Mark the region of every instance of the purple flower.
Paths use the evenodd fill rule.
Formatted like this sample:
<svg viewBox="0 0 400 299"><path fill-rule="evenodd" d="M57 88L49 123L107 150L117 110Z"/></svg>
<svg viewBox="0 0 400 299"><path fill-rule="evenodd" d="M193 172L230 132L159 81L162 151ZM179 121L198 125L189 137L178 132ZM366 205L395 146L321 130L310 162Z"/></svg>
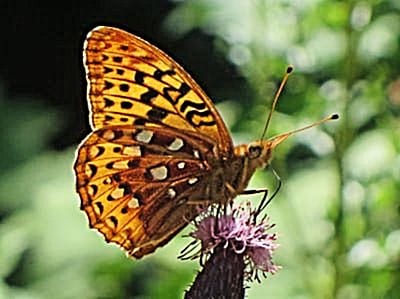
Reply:
<svg viewBox="0 0 400 299"><path fill-rule="evenodd" d="M188 235L195 239L191 244L182 251L181 259L193 259L199 257L206 260L202 269L191 288L186 294L185 298L200 298L205 296L218 298L226 295L230 298L243 298L244 294L243 285L244 280L250 281L254 279L260 281L259 275L260 271L265 276L268 272L272 274L276 273L281 268L272 262L272 255L275 249L279 246L276 242L277 234L266 232L275 225L269 223L266 217L257 221L256 216L256 211L252 209L250 203L232 207L226 207L229 211L222 212L221 208L214 208L204 215L196 225L196 229ZM236 295L240 294L240 296L233 296L232 290L237 289ZM223 289L228 290L229 294L223 294ZM201 245L199 250L198 243Z"/></svg>

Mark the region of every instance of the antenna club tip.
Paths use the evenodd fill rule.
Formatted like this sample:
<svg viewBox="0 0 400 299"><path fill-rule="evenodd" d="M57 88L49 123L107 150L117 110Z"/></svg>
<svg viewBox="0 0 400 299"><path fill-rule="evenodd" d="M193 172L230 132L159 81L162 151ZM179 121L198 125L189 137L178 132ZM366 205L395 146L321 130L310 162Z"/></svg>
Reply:
<svg viewBox="0 0 400 299"><path fill-rule="evenodd" d="M334 120L339 119L339 114L335 113L331 115L330 119Z"/></svg>
<svg viewBox="0 0 400 299"><path fill-rule="evenodd" d="M289 74L293 72L294 68L292 65L289 65L286 70L286 73Z"/></svg>

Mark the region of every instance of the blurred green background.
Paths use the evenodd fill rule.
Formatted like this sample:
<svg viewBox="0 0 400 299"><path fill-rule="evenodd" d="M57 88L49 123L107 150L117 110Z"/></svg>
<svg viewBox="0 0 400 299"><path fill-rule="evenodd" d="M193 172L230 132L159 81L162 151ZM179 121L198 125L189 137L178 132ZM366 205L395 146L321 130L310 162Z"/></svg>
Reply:
<svg viewBox="0 0 400 299"><path fill-rule="evenodd" d="M168 245L140 261L129 260L117 247L106 244L98 234L89 230L85 216L79 209L79 199L75 192L72 166L76 147L89 131L85 80L82 62L82 46L86 33L97 25L111 25L125 29L150 41L168 53L187 69L213 99L231 130L235 144L246 143L259 138L269 110L270 102L287 65L293 63L295 70L281 97L269 131L269 136L299 127L334 112L341 114L340 120L296 135L277 148L273 165L283 180L283 187L267 210L275 226L281 246L274 259L283 269L259 283L249 284L248 298L365 298L399 298L400 290L400 37L400 2L396 0L335 1L313 0L292 1L274 0L225 1L219 0L180 1L102 1L63 1L44 4L32 1L2 1L1 13L0 132L0 298L30 299L53 298L181 298L199 267L198 263L178 261L176 257L189 240L178 236ZM269 171L257 171L250 186L275 188L276 182ZM246 197L256 202L259 197Z"/></svg>

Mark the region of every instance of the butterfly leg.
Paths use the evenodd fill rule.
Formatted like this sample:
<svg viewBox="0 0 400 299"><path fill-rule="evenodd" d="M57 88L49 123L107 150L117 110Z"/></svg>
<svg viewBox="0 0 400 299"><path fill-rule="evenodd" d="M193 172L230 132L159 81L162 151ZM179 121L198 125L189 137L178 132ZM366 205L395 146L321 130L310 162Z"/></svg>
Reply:
<svg viewBox="0 0 400 299"><path fill-rule="evenodd" d="M264 188L260 189L246 190L244 190L241 194L247 195L245 194L253 194L264 193L264 195L255 213L255 218L256 218L258 214L268 206L268 205L277 194L282 186L282 182L279 176L274 169L274 168L271 167L272 172L275 177L277 181L277 185L276 188L270 197L268 199L268 189Z"/></svg>
<svg viewBox="0 0 400 299"><path fill-rule="evenodd" d="M237 193L233 186L227 182L225 184L226 189L228 192L229 193L228 198L232 198L232 199L237 196Z"/></svg>
<svg viewBox="0 0 400 299"><path fill-rule="evenodd" d="M194 200L188 200L188 201L184 203L190 205L199 205L208 206L215 202L216 201L209 200L199 199L195 200L197 199Z"/></svg>
<svg viewBox="0 0 400 299"><path fill-rule="evenodd" d="M268 189L266 188L262 188L258 189L255 189L245 190L241 193L239 194L243 195L247 195L263 193L265 194L268 193Z"/></svg>

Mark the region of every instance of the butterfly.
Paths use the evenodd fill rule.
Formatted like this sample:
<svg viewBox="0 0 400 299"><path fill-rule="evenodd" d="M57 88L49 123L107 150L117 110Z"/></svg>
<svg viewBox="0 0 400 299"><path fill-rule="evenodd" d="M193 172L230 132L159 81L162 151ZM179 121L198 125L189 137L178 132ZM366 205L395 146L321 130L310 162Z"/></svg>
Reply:
<svg viewBox="0 0 400 299"><path fill-rule="evenodd" d="M80 145L77 151L74 167L76 178L76 188L81 200L81 208L87 215L90 227L98 230L108 242L115 243L127 251L129 256L140 258L164 245L211 204L225 205L238 195L244 192L255 170L268 164L272 156L272 150L292 133L282 134L268 140L261 140L235 147L226 126L211 100L199 86L180 65L159 49L137 36L116 28L100 26L93 29L88 35L84 45L84 63L88 85L88 99L92 131Z"/></svg>

